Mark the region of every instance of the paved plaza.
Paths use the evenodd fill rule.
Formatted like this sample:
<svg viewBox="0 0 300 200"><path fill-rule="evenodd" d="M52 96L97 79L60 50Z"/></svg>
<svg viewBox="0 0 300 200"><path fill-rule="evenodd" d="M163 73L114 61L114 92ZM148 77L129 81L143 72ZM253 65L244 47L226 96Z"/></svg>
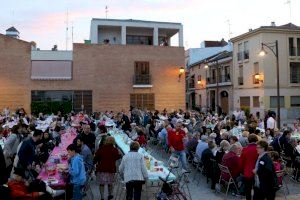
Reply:
<svg viewBox="0 0 300 200"><path fill-rule="evenodd" d="M192 171L189 177L190 182L188 185L191 195L192 200L211 200L234 199L246 199L243 197L237 197L230 194L226 197L226 195L222 193L216 193L210 189L210 184L206 184L206 177L205 177L195 170L195 168L190 164ZM292 200L300 200L300 183L296 183L291 180L286 176L286 180L288 187L289 193L285 199ZM156 146L152 146L151 149L153 154L156 159L163 160L166 164L169 155ZM155 200L155 197L160 188L157 184L153 184L149 183L148 186L148 200ZM94 179L91 184L94 198L96 200L100 199L100 195L99 191L98 186ZM285 200L284 194L282 190L279 190L276 195L276 200ZM125 190L123 190L123 193L117 197L115 195L115 200L121 200L126 199L125 194ZM142 200L147 199L146 191L145 186L143 189ZM93 199L89 194L86 198L86 200ZM115 194L117 189L115 188ZM153 187L153 185L156 186L157 187Z"/></svg>

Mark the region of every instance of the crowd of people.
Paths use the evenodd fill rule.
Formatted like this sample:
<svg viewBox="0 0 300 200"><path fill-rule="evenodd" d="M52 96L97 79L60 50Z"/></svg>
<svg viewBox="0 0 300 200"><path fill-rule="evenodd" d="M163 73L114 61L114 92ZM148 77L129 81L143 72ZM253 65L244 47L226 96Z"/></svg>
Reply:
<svg viewBox="0 0 300 200"><path fill-rule="evenodd" d="M246 196L246 199L251 199L251 190L254 189L254 199L274 199L276 192L281 185L282 177L277 178L276 171L282 170L286 167L291 167L294 171L294 179L299 181L300 155L298 149L299 141L292 136L292 132L300 132L300 126L298 122L292 128L285 125L280 130L276 128L276 115L272 112L267 113L265 119L259 119L253 115L246 117L242 110L237 110L230 116L219 115L206 112L191 112L182 110L169 112L165 109L161 112L157 111L152 112L133 108L127 113L123 111L116 114L112 111L98 112L88 115L83 112L51 115L51 122L45 130L38 129L38 123L45 120L50 115L38 114L40 115L27 114L24 109L18 109L13 113L6 107L0 117L0 136L4 142L0 149L0 190L7 195L4 199L47 199L58 198L66 192L67 199L81 200L85 194L83 189L87 181L95 175L99 188L101 199L104 199L104 185L108 186L108 199L114 199L113 188L116 181L116 173L120 172L126 184L126 200L140 200L142 187L148 177L147 169L142 155L137 152L140 147L149 148L159 144L165 152L178 157L183 170L190 171L193 165L203 168L203 173L211 183L211 189L215 190L220 175L223 180L228 180L232 177L238 186L238 193ZM61 144L61 136L64 131L73 125L77 118L76 133L76 139L67 147L69 167L65 171L67 185L63 188L51 188L37 177L44 167L53 149ZM120 129L134 141L130 145L130 153L124 154L116 145L115 139L107 131L113 127ZM219 169L218 164L226 167L230 170L230 175L223 172ZM115 165L120 159L120 166Z"/></svg>

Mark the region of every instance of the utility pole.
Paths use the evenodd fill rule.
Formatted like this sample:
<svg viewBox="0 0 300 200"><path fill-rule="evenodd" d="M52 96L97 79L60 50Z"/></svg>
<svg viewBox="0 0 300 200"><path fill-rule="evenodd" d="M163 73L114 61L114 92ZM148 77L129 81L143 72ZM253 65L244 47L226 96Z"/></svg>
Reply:
<svg viewBox="0 0 300 200"><path fill-rule="evenodd" d="M68 50L68 36L69 22L68 10L67 8L66 22L66 39L65 37L66 41L66 50Z"/></svg>

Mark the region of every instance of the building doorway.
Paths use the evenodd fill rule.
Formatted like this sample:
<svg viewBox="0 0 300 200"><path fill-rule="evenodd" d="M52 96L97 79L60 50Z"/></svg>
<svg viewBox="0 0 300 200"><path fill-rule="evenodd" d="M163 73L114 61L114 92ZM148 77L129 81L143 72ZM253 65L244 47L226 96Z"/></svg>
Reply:
<svg viewBox="0 0 300 200"><path fill-rule="evenodd" d="M229 110L228 97L228 93L227 91L223 91L220 93L221 99L221 105L220 105L222 109L223 113L224 113L228 114Z"/></svg>
<svg viewBox="0 0 300 200"><path fill-rule="evenodd" d="M196 104L195 97L195 92L192 92L190 96L191 97L190 101L191 99L191 109L195 109Z"/></svg>

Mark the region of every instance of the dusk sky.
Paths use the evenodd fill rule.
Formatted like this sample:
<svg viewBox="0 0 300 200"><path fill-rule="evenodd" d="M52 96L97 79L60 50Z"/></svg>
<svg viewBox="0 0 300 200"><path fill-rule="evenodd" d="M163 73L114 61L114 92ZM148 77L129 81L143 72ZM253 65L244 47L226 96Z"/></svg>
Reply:
<svg viewBox="0 0 300 200"><path fill-rule="evenodd" d="M35 41L40 49L50 49L56 43L59 49L65 49L67 9L69 13L69 48L71 45L71 28L73 23L74 31L74 42L78 42L82 43L84 39L89 39L90 24L91 18L105 18L105 6L108 5L108 18L119 19L134 19L158 21L181 22L184 27L184 43L186 48L199 47L202 40L219 40L222 38L228 40L229 36L228 20L230 21L231 27L231 37L244 33L250 28L254 29L263 25L269 25L273 21L278 25L286 24L290 22L290 10L286 0L8 0L0 0L1 4L0 13L0 33L5 34L5 30L13 25L19 30L21 39L28 41ZM300 26L300 0L291 0L292 10L291 22Z"/></svg>

